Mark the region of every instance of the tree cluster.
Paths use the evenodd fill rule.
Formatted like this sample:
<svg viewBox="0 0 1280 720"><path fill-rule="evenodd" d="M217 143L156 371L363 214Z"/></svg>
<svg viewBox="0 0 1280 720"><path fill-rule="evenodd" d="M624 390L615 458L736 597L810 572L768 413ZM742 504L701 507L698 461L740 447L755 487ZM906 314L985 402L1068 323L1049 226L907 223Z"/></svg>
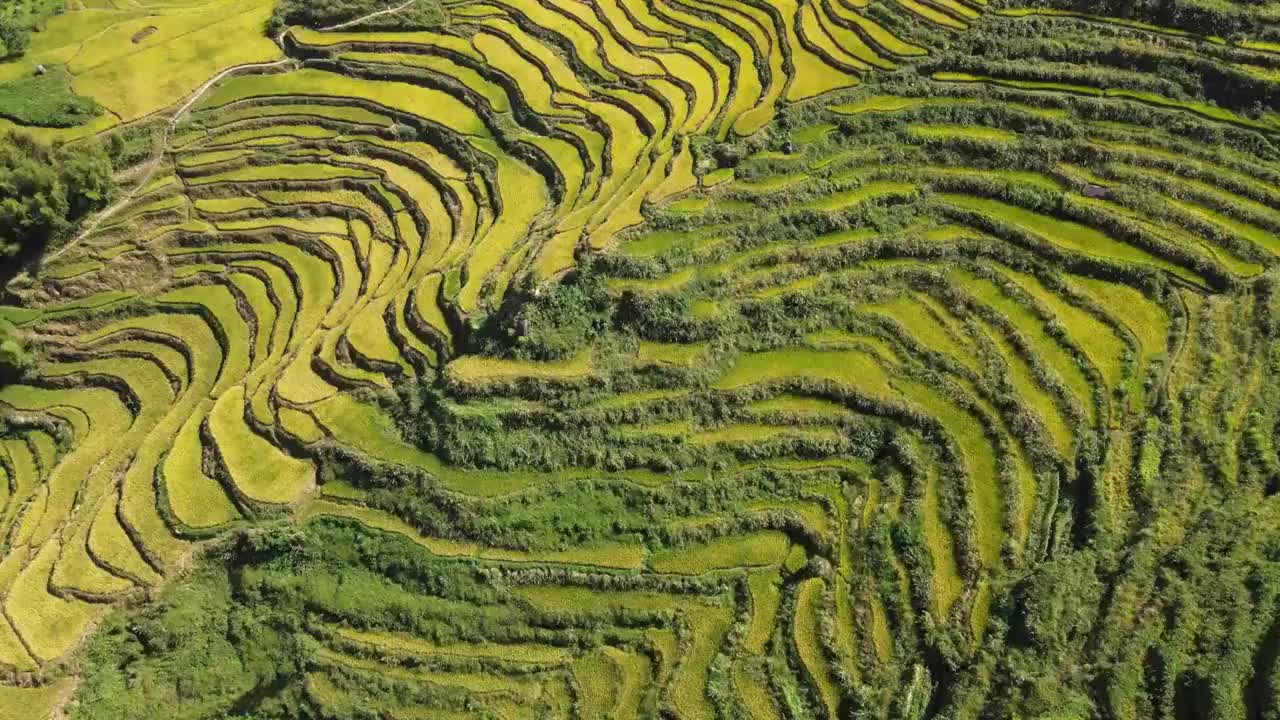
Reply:
<svg viewBox="0 0 1280 720"><path fill-rule="evenodd" d="M20 376L33 365L34 359L11 324L0 319L0 386Z"/></svg>
<svg viewBox="0 0 1280 720"><path fill-rule="evenodd" d="M31 28L16 17L0 17L0 60L4 60L22 56L29 47Z"/></svg>
<svg viewBox="0 0 1280 720"><path fill-rule="evenodd" d="M105 205L114 187L112 165L103 147L94 141L59 147L50 147L25 134L11 133L0 138L0 259L30 258L42 251L51 243L66 237L83 217ZM10 269L16 264L6 263Z"/></svg>
<svg viewBox="0 0 1280 720"><path fill-rule="evenodd" d="M23 56L29 47L31 34L42 29L44 21L50 16L62 13L66 8L65 0L7 0L0 4L0 62Z"/></svg>

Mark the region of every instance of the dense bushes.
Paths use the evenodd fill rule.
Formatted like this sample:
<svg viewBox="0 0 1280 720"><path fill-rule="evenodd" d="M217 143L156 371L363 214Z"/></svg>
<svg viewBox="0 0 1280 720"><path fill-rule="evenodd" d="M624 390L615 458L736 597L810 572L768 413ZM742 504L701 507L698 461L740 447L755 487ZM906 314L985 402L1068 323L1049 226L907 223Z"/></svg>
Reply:
<svg viewBox="0 0 1280 720"><path fill-rule="evenodd" d="M113 131L105 140L108 155L117 171L132 167L141 163L155 153L159 137L166 133L166 119L161 118L148 122L133 123Z"/></svg>
<svg viewBox="0 0 1280 720"><path fill-rule="evenodd" d="M365 16L398 6L400 2L389 2L385 0L280 0L269 24L269 31L274 36L289 26L298 25L314 28L321 28L349 22ZM404 30L418 30L438 27L445 22L445 12L437 0L419 0L400 11L372 18L359 25L363 29L374 28Z"/></svg>
<svg viewBox="0 0 1280 720"><path fill-rule="evenodd" d="M29 49L31 32L40 26L46 17L64 11L66 3L62 0L7 0L0 8L0 61L22 56Z"/></svg>
<svg viewBox="0 0 1280 720"><path fill-rule="evenodd" d="M100 114L101 108L92 99L78 95L71 86L70 75L63 66L52 66L42 75L34 75L0 82L0 116L28 126L57 128L74 127L85 123Z"/></svg>
<svg viewBox="0 0 1280 720"><path fill-rule="evenodd" d="M922 72L961 72L1009 79L1063 83L1096 90L1121 89L1152 93L1175 100L1205 100L1253 117L1261 117L1280 100L1280 90L1265 77L1275 66L1274 58L1229 45L1200 43L1197 39L1160 36L1160 43L1137 43L1134 39L1151 34L1120 24L1102 22L1083 24L1073 17L1035 16L1024 18L990 17L946 48L936 52L919 66Z"/></svg>
<svg viewBox="0 0 1280 720"><path fill-rule="evenodd" d="M14 328L4 320L0 320L0 386L19 377L31 367L34 360Z"/></svg>
<svg viewBox="0 0 1280 720"><path fill-rule="evenodd" d="M1274 26L1277 18L1274 4L1247 0L1231 2L1207 2L1200 0L1050 0L1042 4L1052 7L1097 15L1134 19L1205 35L1216 35L1233 39L1266 34L1268 26ZM1000 4L1023 7L1025 3L1004 2Z"/></svg>
<svg viewBox="0 0 1280 720"><path fill-rule="evenodd" d="M0 17L0 60L21 56L26 52L30 42L30 28L22 24L14 18Z"/></svg>
<svg viewBox="0 0 1280 720"><path fill-rule="evenodd" d="M29 257L70 233L79 219L105 205L113 189L112 166L102 145L92 141L70 146L51 148L26 135L12 133L0 138L0 258ZM6 270L14 269L14 264L5 263Z"/></svg>
<svg viewBox="0 0 1280 720"><path fill-rule="evenodd" d="M482 608L494 600L494 591L480 583L468 564L440 562L402 539L346 523L322 522L300 531L286 527L241 532L211 551L204 566L145 609L113 616L93 639L81 663L85 680L71 717L79 719L193 720L211 717L253 719L315 717L367 718L391 716L360 711L339 715L319 711L307 690L308 675L343 672L318 657L316 635L323 635L321 622L422 631L428 628L444 638L478 632L494 633L513 628L497 628L483 612L439 614L439 595ZM363 674L362 692L374 691L379 711L389 713L406 704L406 688L371 687L371 675Z"/></svg>
<svg viewBox="0 0 1280 720"><path fill-rule="evenodd" d="M555 360L569 357L579 352L608 327L612 311L600 277L591 273L580 273L532 298L530 302L523 302L513 311L496 317L483 342L490 352L501 352L514 340L513 353L519 357L537 360Z"/></svg>
<svg viewBox="0 0 1280 720"><path fill-rule="evenodd" d="M168 592L153 606L130 617L116 617L106 624L85 655L86 682L75 717L88 719L111 718L292 717L298 701L302 656L293 634L301 620L264 603L262 582L251 582L237 590L232 583L233 574L243 573L249 564L265 564L294 556L303 539L288 533L243 535L215 554L218 560ZM292 597L280 597L279 607L296 608ZM138 675L146 676L146 683L133 682ZM254 688L265 689L255 697Z"/></svg>

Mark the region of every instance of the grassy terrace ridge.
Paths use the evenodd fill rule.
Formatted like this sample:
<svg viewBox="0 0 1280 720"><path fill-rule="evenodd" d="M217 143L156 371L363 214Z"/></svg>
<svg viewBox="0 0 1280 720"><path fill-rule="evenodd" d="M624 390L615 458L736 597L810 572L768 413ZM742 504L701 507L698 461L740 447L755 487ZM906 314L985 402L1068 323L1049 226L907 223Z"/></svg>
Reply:
<svg viewBox="0 0 1280 720"><path fill-rule="evenodd" d="M46 234L0 297L0 719L409 718L1202 718L1279 720L1280 348L1280 14L1259 3L962 0L23 0L0 9L0 132L21 131L0 156L0 245Z"/></svg>

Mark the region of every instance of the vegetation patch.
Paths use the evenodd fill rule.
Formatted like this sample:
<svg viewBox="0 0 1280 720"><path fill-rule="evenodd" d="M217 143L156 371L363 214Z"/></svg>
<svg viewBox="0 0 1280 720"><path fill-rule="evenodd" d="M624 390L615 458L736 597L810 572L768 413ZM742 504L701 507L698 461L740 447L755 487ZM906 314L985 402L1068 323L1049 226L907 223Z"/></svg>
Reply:
<svg viewBox="0 0 1280 720"><path fill-rule="evenodd" d="M65 148L51 149L32 137L18 133L10 133L0 137L0 258L31 258L51 244L64 239L85 215L106 204L114 190L111 164L102 146L92 141ZM17 268L17 264L6 263L6 271L0 271L0 279L7 279Z"/></svg>
<svg viewBox="0 0 1280 720"><path fill-rule="evenodd" d="M421 30L436 28L446 21L446 12L439 0L417 0L391 12L382 12L393 9L397 4L389 5L381 0L278 0L269 24L269 31L274 35L290 26L299 25L316 29L342 25L352 29Z"/></svg>
<svg viewBox="0 0 1280 720"><path fill-rule="evenodd" d="M46 128L68 128L85 124L102 113L102 109L94 100L77 94L72 86L71 77L64 65L45 67L44 73L0 81L0 117L22 125Z"/></svg>

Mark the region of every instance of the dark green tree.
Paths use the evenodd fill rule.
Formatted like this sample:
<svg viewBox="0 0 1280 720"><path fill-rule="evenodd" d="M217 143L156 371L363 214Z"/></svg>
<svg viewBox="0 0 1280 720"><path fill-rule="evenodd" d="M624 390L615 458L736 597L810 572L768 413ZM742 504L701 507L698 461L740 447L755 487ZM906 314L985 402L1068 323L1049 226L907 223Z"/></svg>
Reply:
<svg viewBox="0 0 1280 720"><path fill-rule="evenodd" d="M0 59L19 57L25 53L30 43L30 28L19 19L15 17L0 17Z"/></svg>
<svg viewBox="0 0 1280 720"><path fill-rule="evenodd" d="M106 152L98 142L89 142L58 148L51 148L24 134L10 133L0 139L0 256L30 255L41 251L51 242L69 234L79 219L106 204L112 189L112 167Z"/></svg>
<svg viewBox="0 0 1280 720"><path fill-rule="evenodd" d="M60 178L65 189L70 213L69 219L76 219L105 205L113 188L113 166L110 158L102 145L96 142L70 150L64 150L59 154L60 164Z"/></svg>

